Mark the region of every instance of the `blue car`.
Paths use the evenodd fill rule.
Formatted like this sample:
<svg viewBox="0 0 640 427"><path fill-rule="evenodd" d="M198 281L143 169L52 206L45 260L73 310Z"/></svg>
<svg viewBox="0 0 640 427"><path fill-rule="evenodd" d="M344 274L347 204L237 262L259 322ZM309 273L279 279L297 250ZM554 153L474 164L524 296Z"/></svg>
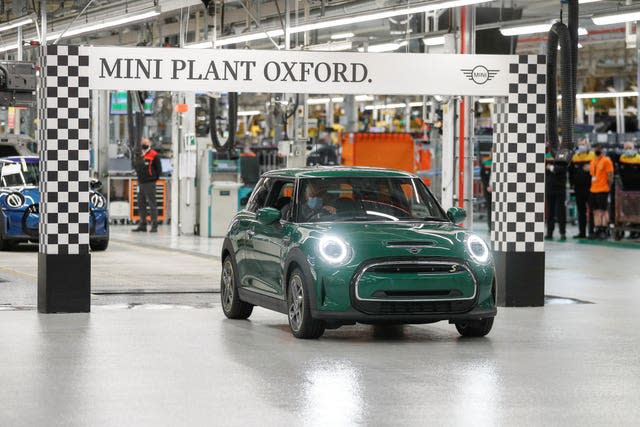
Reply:
<svg viewBox="0 0 640 427"><path fill-rule="evenodd" d="M0 250L7 250L22 242L37 242L39 238L38 226L39 222L39 209L40 197L38 185L39 179L39 160L37 156L16 156L0 159ZM90 248L94 251L103 251L107 249L109 241L109 219L106 198L92 187L90 198Z"/></svg>

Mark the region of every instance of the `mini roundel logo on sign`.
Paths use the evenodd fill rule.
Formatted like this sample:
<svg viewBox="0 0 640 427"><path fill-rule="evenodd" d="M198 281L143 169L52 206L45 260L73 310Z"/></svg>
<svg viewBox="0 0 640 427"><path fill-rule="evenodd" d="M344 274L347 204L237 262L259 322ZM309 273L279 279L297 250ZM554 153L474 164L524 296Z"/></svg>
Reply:
<svg viewBox="0 0 640 427"><path fill-rule="evenodd" d="M500 70L488 70L484 65L479 65L471 69L461 69L464 75L470 80L479 85L482 85L496 77Z"/></svg>

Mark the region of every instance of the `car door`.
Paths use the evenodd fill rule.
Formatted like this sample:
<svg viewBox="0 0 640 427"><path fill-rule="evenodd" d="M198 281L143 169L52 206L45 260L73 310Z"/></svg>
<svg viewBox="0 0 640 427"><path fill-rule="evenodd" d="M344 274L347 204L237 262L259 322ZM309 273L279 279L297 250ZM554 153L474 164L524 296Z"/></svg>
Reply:
<svg viewBox="0 0 640 427"><path fill-rule="evenodd" d="M282 282L282 259L290 239L292 228L289 218L292 211L295 180L286 178L275 178L268 197L264 206L280 210L283 216L280 220L270 224L263 224L256 220L253 237L253 253L257 269L261 273L256 279L258 288L275 296L284 298L284 286Z"/></svg>
<svg viewBox="0 0 640 427"><path fill-rule="evenodd" d="M250 197L245 210L238 217L238 225L236 233L237 249L236 259L239 277L240 286L251 288L253 285L254 279L260 275L255 264L255 259L252 253L254 241L253 237L256 221L256 212L265 205L273 180L270 178L262 178L257 184Z"/></svg>

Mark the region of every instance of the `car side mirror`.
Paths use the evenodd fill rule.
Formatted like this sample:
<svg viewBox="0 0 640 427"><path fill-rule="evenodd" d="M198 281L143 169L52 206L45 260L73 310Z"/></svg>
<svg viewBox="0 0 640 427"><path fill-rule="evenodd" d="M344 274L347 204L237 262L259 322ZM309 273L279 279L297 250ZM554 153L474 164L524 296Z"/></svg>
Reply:
<svg viewBox="0 0 640 427"><path fill-rule="evenodd" d="M449 209L448 208L447 214L448 218L454 223L456 224L460 223L465 220L466 216L466 211L462 208L457 207L453 207Z"/></svg>
<svg viewBox="0 0 640 427"><path fill-rule="evenodd" d="M266 208L262 208L257 211L257 220L261 223L267 225L275 223L281 219L281 212L277 209L268 207Z"/></svg>

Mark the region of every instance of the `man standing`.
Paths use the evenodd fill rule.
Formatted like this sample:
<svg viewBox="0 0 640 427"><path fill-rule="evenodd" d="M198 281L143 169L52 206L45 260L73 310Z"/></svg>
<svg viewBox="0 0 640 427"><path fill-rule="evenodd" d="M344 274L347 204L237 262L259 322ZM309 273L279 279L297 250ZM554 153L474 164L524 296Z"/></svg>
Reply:
<svg viewBox="0 0 640 427"><path fill-rule="evenodd" d="M573 156L569 169L569 176L570 182L573 187L575 196L579 229L579 233L572 238L586 238L587 224L587 206L590 193L591 182L590 167L590 163L595 157L594 153L589 150L586 138L581 138L577 143L577 148L576 152ZM591 212L589 223L589 235L593 234L593 217Z"/></svg>
<svg viewBox="0 0 640 427"><path fill-rule="evenodd" d="M604 155L601 145L594 145L595 157L590 164L590 172L592 179L590 191L591 192L589 205L593 209L596 238L603 239L607 237L609 221L608 204L608 197L613 181L613 175L614 169L613 164L610 158Z"/></svg>
<svg viewBox="0 0 640 427"><path fill-rule="evenodd" d="M566 182L567 170L564 164L555 162L554 154L549 150L545 155L546 166L545 183L545 188L547 207L547 233L544 239L552 240L556 221L558 223L561 241L566 241Z"/></svg>
<svg viewBox="0 0 640 427"><path fill-rule="evenodd" d="M141 139L141 146L142 156L136 164L136 171L138 179L138 200L140 219L140 223L133 231L137 232L146 231L147 227L147 204L149 207L151 222L151 227L150 232L157 232L157 221L156 182L160 177L162 170L161 163L157 152L151 148L151 143L149 139L145 137Z"/></svg>

